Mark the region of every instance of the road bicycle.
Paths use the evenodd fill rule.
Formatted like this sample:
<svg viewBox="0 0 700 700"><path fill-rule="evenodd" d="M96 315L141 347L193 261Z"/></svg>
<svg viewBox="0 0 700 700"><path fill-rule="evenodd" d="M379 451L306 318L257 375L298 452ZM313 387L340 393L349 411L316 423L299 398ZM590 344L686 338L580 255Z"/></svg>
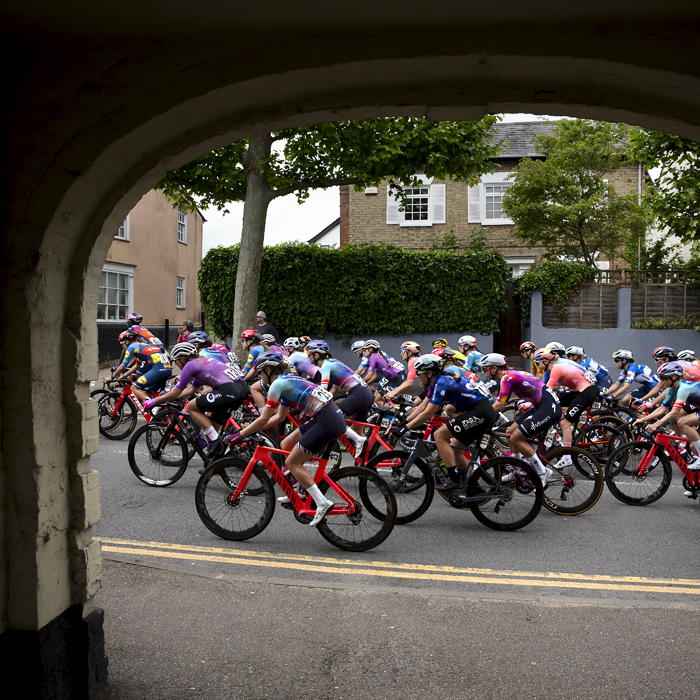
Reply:
<svg viewBox="0 0 700 700"><path fill-rule="evenodd" d="M225 539L239 541L254 537L264 530L272 519L276 503L273 483L277 483L290 500L287 505L300 523L309 524L316 512L312 497L307 494L303 500L284 475L281 467L273 458L273 454L285 458L290 452L262 445L256 437L246 440L256 446L248 461L239 455L231 455L217 460L206 469L198 481L195 493L196 508L202 522L214 534ZM365 551L382 543L390 534L396 521L396 501L392 489L375 471L362 467L354 466L335 469L332 474L326 474L327 460L320 458L311 458L317 465L313 479L323 494L336 503L317 526L318 531L328 542L341 549L349 551Z"/></svg>
<svg viewBox="0 0 700 700"><path fill-rule="evenodd" d="M141 402L133 391L131 382L122 380L112 380L106 384L110 385L115 383L122 386L121 391L110 391L98 396L98 414L100 434L111 440L122 440L129 436L135 429L139 413L149 422L160 415L158 408L152 413L146 412ZM152 399L161 393L146 390Z"/></svg>
<svg viewBox="0 0 700 700"><path fill-rule="evenodd" d="M692 493L692 498L697 498L700 493L700 472L687 469L687 438L657 431L654 435L646 434L646 439L639 439L622 445L610 455L605 466L605 481L610 491L618 500L630 505L648 505L660 499L670 487L673 474L671 458L684 475L683 484L687 491ZM674 443L685 447L683 455Z"/></svg>

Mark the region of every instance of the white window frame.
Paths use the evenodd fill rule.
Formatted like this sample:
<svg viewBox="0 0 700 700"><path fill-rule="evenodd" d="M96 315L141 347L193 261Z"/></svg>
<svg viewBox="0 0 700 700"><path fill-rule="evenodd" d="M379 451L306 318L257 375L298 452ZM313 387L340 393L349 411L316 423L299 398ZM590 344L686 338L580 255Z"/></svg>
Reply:
<svg viewBox="0 0 700 700"><path fill-rule="evenodd" d="M512 184L511 176L514 174L507 171L503 173L494 173L482 176L480 197L481 209L481 223L484 225L511 225L514 223L511 219L504 217L488 219L486 215L486 197L487 199L486 188L487 185L495 185Z"/></svg>
<svg viewBox="0 0 700 700"><path fill-rule="evenodd" d="M115 239L125 241L130 241L130 216L128 213L122 225L117 229L117 232L114 237Z"/></svg>
<svg viewBox="0 0 700 700"><path fill-rule="evenodd" d="M178 242L187 245L187 221L188 217L187 212L182 211L178 209L177 212L177 232Z"/></svg>
<svg viewBox="0 0 700 700"><path fill-rule="evenodd" d="M427 188L428 208L428 218L423 220L405 220L405 211L399 211L400 201L393 196L388 185L387 187L387 214L386 223L390 225L398 225L403 228L424 227L445 223L446 211L446 192L444 184L433 184L433 178L418 174L417 179L422 183L422 187ZM406 188L413 188L410 184Z"/></svg>
<svg viewBox="0 0 700 700"><path fill-rule="evenodd" d="M532 256L508 256L504 256L505 260L512 272L512 275L514 279L520 276L534 265L536 257Z"/></svg>
<svg viewBox="0 0 700 700"><path fill-rule="evenodd" d="M115 273L127 276L127 286L126 290L128 294L126 307L127 307L125 316L134 311L134 266L107 262L103 266L102 273ZM120 319L103 319L98 317L97 320L100 323L111 323L123 325L126 318ZM99 298L99 292L100 284L98 281L98 306L100 305ZM110 304L106 301L103 303L107 306ZM99 315L99 307L97 311Z"/></svg>
<svg viewBox="0 0 700 700"><path fill-rule="evenodd" d="M176 279L176 309L186 309L186 278L177 276Z"/></svg>

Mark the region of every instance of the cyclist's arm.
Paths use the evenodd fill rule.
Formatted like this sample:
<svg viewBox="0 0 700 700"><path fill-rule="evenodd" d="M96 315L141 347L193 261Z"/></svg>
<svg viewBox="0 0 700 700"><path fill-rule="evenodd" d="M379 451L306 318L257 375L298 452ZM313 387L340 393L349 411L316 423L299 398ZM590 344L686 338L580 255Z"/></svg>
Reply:
<svg viewBox="0 0 700 700"><path fill-rule="evenodd" d="M641 398L642 403L643 402L655 396L661 392L663 388L663 380L660 380L646 395Z"/></svg>
<svg viewBox="0 0 700 700"><path fill-rule="evenodd" d="M660 406L654 411L646 416L641 417L635 420L634 423L635 425L642 424L651 420L662 417L668 410L665 406Z"/></svg>
<svg viewBox="0 0 700 700"><path fill-rule="evenodd" d="M614 386L609 390L607 395L611 395L613 398L617 398L629 392L632 388L632 382L625 382L620 385L620 389L616 391L613 391Z"/></svg>
<svg viewBox="0 0 700 700"><path fill-rule="evenodd" d="M668 413L655 423L649 426L650 430L655 430L659 428L668 422L676 420L680 415L682 411L682 407L674 405Z"/></svg>
<svg viewBox="0 0 700 700"><path fill-rule="evenodd" d="M289 409L279 403L276 410L273 406L264 406L262 410L259 418L243 428L240 432L241 437L245 438L255 433L277 425L283 421L286 417Z"/></svg>
<svg viewBox="0 0 700 700"><path fill-rule="evenodd" d="M609 389L604 392L606 396L610 395L614 392L621 386L621 382L620 381L616 381Z"/></svg>
<svg viewBox="0 0 700 700"><path fill-rule="evenodd" d="M415 382L409 378L398 387L385 395L385 398L391 399L398 395L402 393L407 389L411 388Z"/></svg>
<svg viewBox="0 0 700 700"><path fill-rule="evenodd" d="M159 396L154 399L154 405L167 402L179 398L183 394L183 390L179 390L176 386L169 391L165 394ZM195 390L191 387L188 387L185 391L190 389Z"/></svg>
<svg viewBox="0 0 700 700"><path fill-rule="evenodd" d="M376 382L379 376L379 372L375 372L369 373L369 371L365 377L364 376L365 381L368 385L373 386Z"/></svg>
<svg viewBox="0 0 700 700"><path fill-rule="evenodd" d="M424 408L422 405L412 413L406 427L408 429L412 429L422 424L431 418L438 410L440 408L440 404L435 404L430 403ZM428 401L427 397L425 401Z"/></svg>

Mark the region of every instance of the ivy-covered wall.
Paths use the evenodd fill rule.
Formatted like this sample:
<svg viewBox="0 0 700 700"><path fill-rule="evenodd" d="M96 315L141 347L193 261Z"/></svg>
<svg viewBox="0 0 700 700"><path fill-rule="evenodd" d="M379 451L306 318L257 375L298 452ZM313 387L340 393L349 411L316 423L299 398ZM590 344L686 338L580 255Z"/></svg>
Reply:
<svg viewBox="0 0 700 700"><path fill-rule="evenodd" d="M391 245L349 245L339 250L304 244L285 244L264 248L257 307L265 310L269 320L279 329L289 335L309 335L318 338L330 333L345 336L368 336L379 333L396 334L447 332L487 332L498 329L498 317L505 304L505 289L508 267L502 255L494 250L410 252ZM204 256L199 274L199 289L208 322L216 335L223 338L231 334L234 292L239 246L213 248Z"/></svg>

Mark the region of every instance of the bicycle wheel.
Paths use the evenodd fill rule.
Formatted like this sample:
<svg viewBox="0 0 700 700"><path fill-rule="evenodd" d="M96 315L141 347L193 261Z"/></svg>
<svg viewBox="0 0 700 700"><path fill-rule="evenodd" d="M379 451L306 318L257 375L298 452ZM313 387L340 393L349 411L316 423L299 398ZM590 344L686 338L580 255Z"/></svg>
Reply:
<svg viewBox="0 0 700 700"><path fill-rule="evenodd" d="M374 470L390 485L396 500L397 513L396 524L407 524L421 517L428 509L433 499L434 493L434 483L430 470L421 459L417 459L409 470L404 483L399 484L399 477L410 453L403 451L386 451L380 453L366 463L366 468ZM378 513L373 514L378 517Z"/></svg>
<svg viewBox="0 0 700 700"><path fill-rule="evenodd" d="M251 538L263 531L273 516L276 502L273 486L263 468L258 463L254 466L246 487L236 499L232 499L233 494L245 471L248 464L235 458L225 457L211 464L204 472L198 481L195 492L195 502L198 515L206 527L216 535L224 539L240 541ZM257 495L252 495L250 490L255 490Z"/></svg>
<svg viewBox="0 0 700 700"><path fill-rule="evenodd" d="M362 467L352 466L338 469L332 477L333 481L343 488L353 500L355 511L354 515L333 515L332 511L326 515L317 528L323 537L334 546L347 551L364 551L375 547L385 540L391 532L397 519L397 506L393 490L376 471ZM341 503L341 496L324 480L319 485L320 490L336 503Z"/></svg>
<svg viewBox="0 0 700 700"><path fill-rule="evenodd" d="M136 426L138 412L135 405L127 395L116 413L115 408L122 392L111 392L98 400L99 432L105 437L111 440L120 440L129 436Z"/></svg>
<svg viewBox="0 0 700 700"><path fill-rule="evenodd" d="M601 467L594 457L585 450L573 447L562 447L550 451L544 456L554 472L544 487L543 506L552 512L564 515L578 515L587 511L597 503L604 489L604 479ZM564 458L570 457L570 461Z"/></svg>
<svg viewBox="0 0 700 700"><path fill-rule="evenodd" d="M622 434L626 441L633 441L634 436L630 422L616 415L602 415L593 417L594 423L609 425L617 429Z"/></svg>
<svg viewBox="0 0 700 700"><path fill-rule="evenodd" d="M187 446L182 436L174 432L166 435L168 424L152 422L138 429L130 439L127 451L129 464L132 471L137 478L149 486L164 487L172 484L179 480L186 471L188 460Z"/></svg>
<svg viewBox="0 0 700 700"><path fill-rule="evenodd" d="M593 422L586 426L576 434L572 445L589 453L599 464L605 464L610 454L622 444L629 441L619 429L608 423L597 423Z"/></svg>
<svg viewBox="0 0 700 700"><path fill-rule="evenodd" d="M610 455L605 466L605 482L613 496L624 503L631 505L647 505L656 501L661 498L670 486L672 478L672 469L668 457L662 448L658 447L653 459L645 471L641 475L639 471L640 463L655 443L648 441L634 441L622 445Z"/></svg>
<svg viewBox="0 0 700 700"><path fill-rule="evenodd" d="M498 457L477 465L467 483L467 497L482 495L492 497L468 504L474 515L482 524L492 529L500 531L513 531L521 528L532 522L539 512L543 502L543 489L541 481L534 468L526 462L509 457Z"/></svg>

